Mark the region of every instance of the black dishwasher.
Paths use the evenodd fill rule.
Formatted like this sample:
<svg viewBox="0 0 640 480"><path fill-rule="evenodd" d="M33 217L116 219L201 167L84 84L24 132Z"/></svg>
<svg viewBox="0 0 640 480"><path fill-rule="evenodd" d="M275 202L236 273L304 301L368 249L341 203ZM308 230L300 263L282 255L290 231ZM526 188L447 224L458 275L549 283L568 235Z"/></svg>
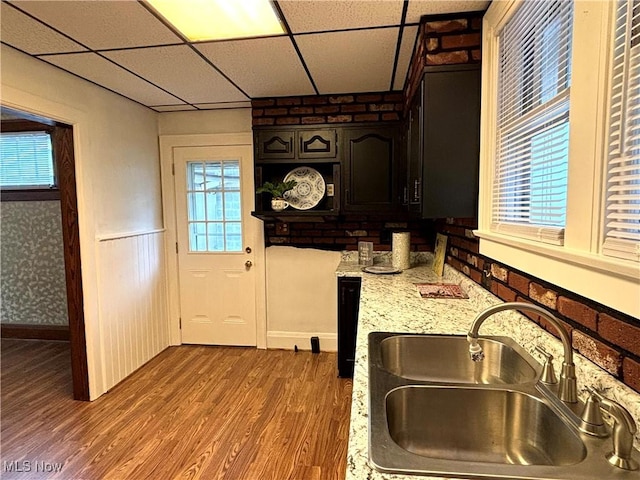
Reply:
<svg viewBox="0 0 640 480"><path fill-rule="evenodd" d="M353 377L358 314L361 284L361 278L355 277L338 277L338 377Z"/></svg>

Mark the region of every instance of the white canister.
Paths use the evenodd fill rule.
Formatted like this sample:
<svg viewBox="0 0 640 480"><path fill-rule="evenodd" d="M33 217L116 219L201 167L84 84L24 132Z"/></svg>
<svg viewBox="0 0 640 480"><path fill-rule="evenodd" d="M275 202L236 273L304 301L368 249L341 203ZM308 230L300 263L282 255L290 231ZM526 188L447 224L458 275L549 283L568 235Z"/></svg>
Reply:
<svg viewBox="0 0 640 480"><path fill-rule="evenodd" d="M405 270L411 268L410 257L410 232L394 232L392 235L392 263L393 267L399 270Z"/></svg>

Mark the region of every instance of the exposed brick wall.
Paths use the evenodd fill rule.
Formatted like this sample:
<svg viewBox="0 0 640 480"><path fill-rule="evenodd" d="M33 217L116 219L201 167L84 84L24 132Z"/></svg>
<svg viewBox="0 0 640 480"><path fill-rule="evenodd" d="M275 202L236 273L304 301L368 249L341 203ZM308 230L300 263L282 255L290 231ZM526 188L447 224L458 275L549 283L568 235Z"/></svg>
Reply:
<svg viewBox="0 0 640 480"><path fill-rule="evenodd" d="M376 93L366 93L335 95L323 95L271 98L260 98L252 100L253 126L278 125L302 125L365 122L393 121L400 120L403 108L403 92L378 92Z"/></svg>
<svg viewBox="0 0 640 480"><path fill-rule="evenodd" d="M573 348L638 392L640 392L640 320L627 315L515 269L479 254L478 241L471 232L477 225L476 219L454 219L449 221L439 220L436 224L436 230L448 236L447 263L482 285L504 301L520 301L533 303L549 310L562 321L571 335ZM526 313L527 317L553 334L557 336L556 330L536 314Z"/></svg>
<svg viewBox="0 0 640 480"><path fill-rule="evenodd" d="M408 107L420 82L424 66L449 65L475 63L481 63L481 40L482 18L483 12L471 12L452 15L437 15L424 17L419 29L414 55L411 62L405 89L405 106Z"/></svg>
<svg viewBox="0 0 640 480"><path fill-rule="evenodd" d="M393 231L409 231L411 236L411 251L433 251L434 225L432 221L416 221L402 222L386 221L366 215L350 215L343 219L325 222L285 223L265 223L265 233L266 245L281 245L319 248L333 250L357 250L357 245L359 241L373 242L375 251L387 251L391 250L390 238Z"/></svg>

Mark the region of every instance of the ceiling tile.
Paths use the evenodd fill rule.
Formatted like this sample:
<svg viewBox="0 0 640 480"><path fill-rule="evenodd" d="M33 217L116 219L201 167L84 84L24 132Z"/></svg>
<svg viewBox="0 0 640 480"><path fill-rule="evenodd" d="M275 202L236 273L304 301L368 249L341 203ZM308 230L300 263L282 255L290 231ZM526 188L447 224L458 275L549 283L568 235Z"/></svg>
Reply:
<svg viewBox="0 0 640 480"><path fill-rule="evenodd" d="M0 15L1 23L1 34L3 42L14 47L30 54L73 52L86 51L86 49L75 42L58 33L15 9L3 2L1 5L1 11Z"/></svg>
<svg viewBox="0 0 640 480"><path fill-rule="evenodd" d="M137 2L133 1L77 1L69 0L55 1L22 0L10 2L13 4L92 49L124 48L128 47L182 43L182 40Z"/></svg>
<svg viewBox="0 0 640 480"><path fill-rule="evenodd" d="M252 39L201 44L196 47L210 60L246 92L250 97L286 96L291 95L310 95L315 93L289 37L273 37L271 38Z"/></svg>
<svg viewBox="0 0 640 480"><path fill-rule="evenodd" d="M295 37L303 57L321 94L334 93L384 91L389 90L399 27L382 29L362 30L306 35L299 35Z"/></svg>
<svg viewBox="0 0 640 480"><path fill-rule="evenodd" d="M421 16L428 15L486 10L490 2L486 0L449 0L445 1L423 0L409 0L409 4L407 12L406 23L419 23Z"/></svg>
<svg viewBox="0 0 640 480"><path fill-rule="evenodd" d="M418 29L418 26L407 26L403 30L402 40L398 60L395 79L394 81L393 90L403 90L404 85L412 55Z"/></svg>
<svg viewBox="0 0 640 480"><path fill-rule="evenodd" d="M171 92L181 99L189 103L215 103L225 101L242 101L247 99L243 94L189 47L185 45L180 46L160 47L103 52L105 56L155 84Z"/></svg>
<svg viewBox="0 0 640 480"><path fill-rule="evenodd" d="M178 100L173 96L150 84L94 53L77 53L79 54L52 55L41 58L68 71L119 93L145 105L177 104Z"/></svg>
<svg viewBox="0 0 640 480"><path fill-rule="evenodd" d="M369 0L353 1L337 1L299 0L297 1L283 1L279 3L281 9L288 23L292 33L324 31L379 26L400 25L403 4L402 0L373 1Z"/></svg>

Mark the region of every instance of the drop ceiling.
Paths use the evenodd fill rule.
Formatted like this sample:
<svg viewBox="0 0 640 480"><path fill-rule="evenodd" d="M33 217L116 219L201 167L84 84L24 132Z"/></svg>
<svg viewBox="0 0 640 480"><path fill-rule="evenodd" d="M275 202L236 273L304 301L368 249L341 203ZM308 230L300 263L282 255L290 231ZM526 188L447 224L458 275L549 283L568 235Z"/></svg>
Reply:
<svg viewBox="0 0 640 480"><path fill-rule="evenodd" d="M280 14L287 33L281 36L208 42L189 42L157 16L143 1L71 0L47 1L29 0L1 1L0 42L160 112L249 106L251 98L399 90L403 88L421 16L485 10L490 1L470 0L281 0L272 2Z"/></svg>

